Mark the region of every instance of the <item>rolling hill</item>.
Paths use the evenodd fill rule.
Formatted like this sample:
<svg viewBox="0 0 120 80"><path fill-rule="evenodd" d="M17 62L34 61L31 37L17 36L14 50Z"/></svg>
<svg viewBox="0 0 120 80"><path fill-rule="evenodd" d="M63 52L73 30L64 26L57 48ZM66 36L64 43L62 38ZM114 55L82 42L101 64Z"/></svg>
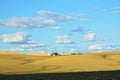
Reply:
<svg viewBox="0 0 120 80"><path fill-rule="evenodd" d="M73 55L57 56L46 56L48 55L41 53L43 54L36 53L38 54L26 54L14 52L0 51L0 74L22 74L39 73L52 73L69 72L80 72L95 71L99 71L116 70L120 70L120 51L105 52L97 53L89 53L77 55Z"/></svg>

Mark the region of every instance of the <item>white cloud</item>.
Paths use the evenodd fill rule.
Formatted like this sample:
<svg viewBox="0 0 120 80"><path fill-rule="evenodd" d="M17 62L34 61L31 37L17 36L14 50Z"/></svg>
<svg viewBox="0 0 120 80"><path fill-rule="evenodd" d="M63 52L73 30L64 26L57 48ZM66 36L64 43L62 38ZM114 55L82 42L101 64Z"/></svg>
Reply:
<svg viewBox="0 0 120 80"><path fill-rule="evenodd" d="M118 44L116 45L106 45L107 49L112 50L120 50L120 45Z"/></svg>
<svg viewBox="0 0 120 80"><path fill-rule="evenodd" d="M100 44L93 44L95 45L90 45L88 48L88 50L93 51L101 51L114 50L119 50L120 49L120 45L112 45Z"/></svg>
<svg viewBox="0 0 120 80"><path fill-rule="evenodd" d="M49 47L48 50L57 50L53 47Z"/></svg>
<svg viewBox="0 0 120 80"><path fill-rule="evenodd" d="M55 20L57 22L62 22L74 20L76 19L70 16L68 16L54 12L50 11L40 10L38 13L43 16L47 18Z"/></svg>
<svg viewBox="0 0 120 80"><path fill-rule="evenodd" d="M20 29L29 29L42 28L46 28L54 26L59 23L70 21L77 20L86 20L84 19L86 18L82 17L78 18L80 17L76 18L68 15L60 14L55 12L49 11L41 10L37 12L41 15L37 17L11 17L7 19L0 19L0 26L6 26L15 28ZM59 28L55 29L58 30L58 29Z"/></svg>
<svg viewBox="0 0 120 80"><path fill-rule="evenodd" d="M30 51L34 50L38 48L45 47L46 45L47 44L37 42L32 40L29 40L29 37L32 36L28 34L23 32L16 32L18 33L9 34L5 34L0 37L2 38L4 43L6 43L17 44L18 46L14 48L10 48L10 51Z"/></svg>
<svg viewBox="0 0 120 80"><path fill-rule="evenodd" d="M75 48L71 48L69 52L71 53L75 53L76 51L76 49Z"/></svg>
<svg viewBox="0 0 120 80"><path fill-rule="evenodd" d="M2 38L4 43L23 43L27 41L28 41L28 39L30 35L26 33L22 32L16 32L18 33L8 34L4 34L0 37Z"/></svg>
<svg viewBox="0 0 120 80"><path fill-rule="evenodd" d="M54 12L42 10L41 9L38 13L42 16L36 17L11 17L7 19L0 19L0 24L1 26L5 26L21 29L28 29L41 28L45 28L55 26L57 23L69 21L78 20L78 18L76 18L66 15L61 14Z"/></svg>
<svg viewBox="0 0 120 80"><path fill-rule="evenodd" d="M55 27L52 27L52 29L59 30L61 30L61 27L57 26L53 26Z"/></svg>
<svg viewBox="0 0 120 80"><path fill-rule="evenodd" d="M80 14L76 17L78 18L67 15L62 14L50 11L41 10L37 12L44 17L46 17L46 18L55 20L57 22L63 22L75 20L86 21L87 19L88 21L87 16L86 14Z"/></svg>
<svg viewBox="0 0 120 80"><path fill-rule="evenodd" d="M56 36L56 43L63 44L70 44L74 42L70 40L68 35L64 35L62 36Z"/></svg>
<svg viewBox="0 0 120 80"><path fill-rule="evenodd" d="M72 32L77 32L84 33L90 30L84 27L78 27L74 29L73 28Z"/></svg>
<svg viewBox="0 0 120 80"><path fill-rule="evenodd" d="M96 37L96 34L94 33L89 33L85 36L85 40L88 41L95 41Z"/></svg>
<svg viewBox="0 0 120 80"><path fill-rule="evenodd" d="M17 47L15 48L10 48L10 51L21 51L21 52L25 50L22 48Z"/></svg>
<svg viewBox="0 0 120 80"><path fill-rule="evenodd" d="M42 18L38 17L33 18L27 17L21 17L23 18L16 17L12 17L6 20L0 20L0 25L6 26L10 26L15 28L26 29L30 29L39 28L43 28L52 26L56 23L55 20Z"/></svg>
<svg viewBox="0 0 120 80"><path fill-rule="evenodd" d="M53 47L49 47L48 50L50 52L56 52L57 50L57 49Z"/></svg>
<svg viewBox="0 0 120 80"><path fill-rule="evenodd" d="M88 50L103 50L103 45L99 44L94 44L96 45L90 45L88 48Z"/></svg>
<svg viewBox="0 0 120 80"><path fill-rule="evenodd" d="M36 41L32 41L25 44L21 44L17 46L19 47L14 48L11 48L10 51L25 51L30 52L33 51L31 52L36 51L36 49L38 49L42 47L45 47L47 45L43 43L34 42Z"/></svg>
<svg viewBox="0 0 120 80"><path fill-rule="evenodd" d="M42 47L47 46L43 43L27 43L29 44L24 44L18 46L21 48L25 48L23 49L29 48L33 48Z"/></svg>

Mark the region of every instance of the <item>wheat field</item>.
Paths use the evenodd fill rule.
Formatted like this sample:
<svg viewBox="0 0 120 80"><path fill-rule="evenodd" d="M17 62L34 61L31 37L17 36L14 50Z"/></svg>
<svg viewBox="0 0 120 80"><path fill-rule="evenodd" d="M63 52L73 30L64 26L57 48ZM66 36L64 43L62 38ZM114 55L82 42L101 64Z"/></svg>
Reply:
<svg viewBox="0 0 120 80"><path fill-rule="evenodd" d="M0 74L22 74L39 73L52 73L69 72L80 72L95 71L99 71L116 70L120 70L120 51L105 52L93 53L86 53L78 55L73 55L55 56L48 56L47 53L28 54L14 52L0 51Z"/></svg>

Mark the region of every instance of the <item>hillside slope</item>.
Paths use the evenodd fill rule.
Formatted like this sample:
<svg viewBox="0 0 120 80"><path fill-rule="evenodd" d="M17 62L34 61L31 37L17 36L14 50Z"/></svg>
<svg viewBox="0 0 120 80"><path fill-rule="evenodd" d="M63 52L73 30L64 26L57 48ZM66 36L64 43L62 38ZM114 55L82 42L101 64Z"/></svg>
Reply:
<svg viewBox="0 0 120 80"><path fill-rule="evenodd" d="M113 70L120 70L120 53L119 51L113 52L96 53L92 54L91 53L87 54L75 55L57 56L52 56L42 55L40 56L39 54L35 55L24 54L11 52L0 51L0 74L20 74L37 73L44 73L61 72L75 72L92 71L96 71Z"/></svg>

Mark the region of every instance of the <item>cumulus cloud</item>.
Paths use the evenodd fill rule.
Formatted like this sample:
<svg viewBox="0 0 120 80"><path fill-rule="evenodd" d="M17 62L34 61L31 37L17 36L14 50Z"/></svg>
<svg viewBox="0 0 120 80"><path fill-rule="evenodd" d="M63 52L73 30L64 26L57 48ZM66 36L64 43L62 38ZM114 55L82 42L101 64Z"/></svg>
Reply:
<svg viewBox="0 0 120 80"><path fill-rule="evenodd" d="M90 30L84 27L78 27L72 30L72 32L75 32L84 33Z"/></svg>
<svg viewBox="0 0 120 80"><path fill-rule="evenodd" d="M43 16L47 18L55 20L57 22L62 22L74 20L76 19L70 16L65 15L54 12L50 11L40 10L38 13Z"/></svg>
<svg viewBox="0 0 120 80"><path fill-rule="evenodd" d="M85 36L85 40L88 41L95 41L96 37L96 34L94 33L89 33Z"/></svg>
<svg viewBox="0 0 120 80"><path fill-rule="evenodd" d="M37 42L29 39L30 36L32 36L27 33L21 32L16 32L18 33L8 34L4 34L0 37L2 38L4 43L17 44L18 46L14 48L11 48L10 51L31 51L37 48L45 47L46 45L47 44Z"/></svg>
<svg viewBox="0 0 120 80"><path fill-rule="evenodd" d="M57 26L53 26L55 27L52 27L52 29L57 30L61 30L61 27Z"/></svg>
<svg viewBox="0 0 120 80"><path fill-rule="evenodd" d="M33 51L38 48L45 47L47 45L43 43L34 42L36 41L29 41L28 43L24 44L17 45L19 46L15 48L11 48L10 51Z"/></svg>
<svg viewBox="0 0 120 80"><path fill-rule="evenodd" d="M27 39L31 36L27 33L21 32L16 32L18 33L8 34L4 34L0 37L2 38L4 43L17 43L15 44L20 43L24 43L28 41L30 39Z"/></svg>
<svg viewBox="0 0 120 80"><path fill-rule="evenodd" d="M36 17L11 17L7 19L0 19L0 26L6 26L15 28L20 29L30 29L41 28L45 28L49 27L54 26L59 23L68 21L79 20L78 18L75 18L71 16L65 15L50 11L41 10L37 12L42 16Z"/></svg>
<svg viewBox="0 0 120 80"><path fill-rule="evenodd" d="M75 53L76 51L76 49L74 48L72 48L68 51L71 53Z"/></svg>
<svg viewBox="0 0 120 80"><path fill-rule="evenodd" d="M96 45L90 45L88 48L88 50L103 50L103 45L99 44L94 44Z"/></svg>
<svg viewBox="0 0 120 80"><path fill-rule="evenodd" d="M18 18L20 17L12 17L6 20L0 20L0 25L6 26L10 26L15 28L24 29L29 29L40 28L44 28L52 26L56 23L55 20L42 18L38 17L34 18L26 17Z"/></svg>
<svg viewBox="0 0 120 80"><path fill-rule="evenodd" d="M120 45L118 44L116 45L106 45L108 49L113 50L120 50Z"/></svg>
<svg viewBox="0 0 120 80"><path fill-rule="evenodd" d="M53 47L49 47L48 50L50 52L56 52L57 50L57 49Z"/></svg>
<svg viewBox="0 0 120 80"><path fill-rule="evenodd" d="M120 45L113 45L101 44L93 44L95 45L90 45L88 48L88 50L93 51L101 51L114 50L119 50L120 49Z"/></svg>
<svg viewBox="0 0 120 80"><path fill-rule="evenodd" d="M18 46L21 48L33 48L40 47L44 47L46 45L43 43L27 43L29 44L23 44Z"/></svg>
<svg viewBox="0 0 120 80"><path fill-rule="evenodd" d="M72 44L74 42L70 40L68 35L64 35L62 36L56 36L56 43L61 44Z"/></svg>
<svg viewBox="0 0 120 80"><path fill-rule="evenodd" d="M17 47L15 48L10 48L10 51L21 51L21 52L25 50L22 48Z"/></svg>

